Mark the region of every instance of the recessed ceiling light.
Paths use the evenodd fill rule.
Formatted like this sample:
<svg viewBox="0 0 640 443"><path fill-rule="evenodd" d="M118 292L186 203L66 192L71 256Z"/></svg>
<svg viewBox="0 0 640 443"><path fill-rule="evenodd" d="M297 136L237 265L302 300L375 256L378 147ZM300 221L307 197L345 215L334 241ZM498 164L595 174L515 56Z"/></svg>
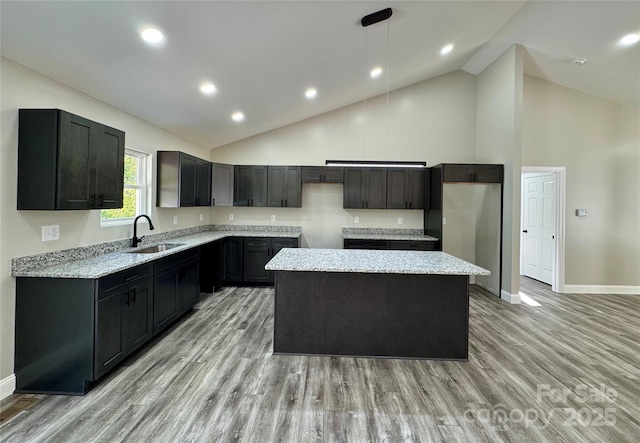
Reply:
<svg viewBox="0 0 640 443"><path fill-rule="evenodd" d="M634 44L640 41L640 34L633 33L631 34L626 35L620 39L619 43L622 45L626 46Z"/></svg>
<svg viewBox="0 0 640 443"><path fill-rule="evenodd" d="M217 90L216 86L212 83L202 83L200 87L201 92L207 95L210 95L216 92Z"/></svg>
<svg viewBox="0 0 640 443"><path fill-rule="evenodd" d="M315 98L317 94L317 90L314 88L308 88L305 92L305 94L306 98L311 99Z"/></svg>
<svg viewBox="0 0 640 443"><path fill-rule="evenodd" d="M378 67L376 67L372 69L370 73L371 78L376 78L380 76L382 72L382 68Z"/></svg>
<svg viewBox="0 0 640 443"><path fill-rule="evenodd" d="M240 122L244 120L244 114L241 112L234 112L231 116L232 119L237 122Z"/></svg>
<svg viewBox="0 0 640 443"><path fill-rule="evenodd" d="M448 44L441 49L440 53L441 55L445 55L451 52L454 46L453 44Z"/></svg>
<svg viewBox="0 0 640 443"><path fill-rule="evenodd" d="M141 36L146 42L155 44L160 43L164 40L164 36L161 31L155 28L146 28L141 32Z"/></svg>

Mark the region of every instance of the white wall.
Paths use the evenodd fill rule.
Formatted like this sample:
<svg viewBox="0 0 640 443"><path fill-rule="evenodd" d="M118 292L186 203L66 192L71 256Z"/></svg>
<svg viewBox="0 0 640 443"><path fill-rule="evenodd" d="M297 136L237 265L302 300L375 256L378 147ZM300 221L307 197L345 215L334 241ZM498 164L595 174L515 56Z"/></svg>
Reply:
<svg viewBox="0 0 640 443"><path fill-rule="evenodd" d="M158 150L181 150L203 158L209 158L209 150L180 138L145 121L110 106L4 58L0 58L0 74L1 112L0 116L1 138L0 164L2 168L0 183L0 212L2 220L0 230L0 381L13 373L15 290L15 279L10 276L10 258L92 244L130 237L132 233L132 226L100 228L99 210L71 211L16 211L18 108L59 108L122 130L126 132L125 146L153 154ZM193 226L208 222L208 212L197 208L167 209L156 209L154 193L150 215L158 232ZM41 225L59 224L60 228L60 240L43 243L41 239ZM178 215L178 225L173 225L173 215ZM199 221L199 213L204 213L204 221ZM155 159L154 155L153 180L155 184Z"/></svg>
<svg viewBox="0 0 640 443"><path fill-rule="evenodd" d="M522 166L566 166L566 180L565 285L596 286L640 286L640 110L601 99L536 78L524 76L524 105ZM576 217L574 211L579 208L587 210L587 217Z"/></svg>
<svg viewBox="0 0 640 443"><path fill-rule="evenodd" d="M367 100L365 112L361 102L262 134L211 150L211 161L235 164L258 164L323 165L326 159L426 161L429 166L444 162L472 162L474 158L475 136L475 76L458 71L391 92L387 108L385 95ZM210 210L212 223L228 223L228 215L233 212L236 223L270 223L270 215L275 213L278 224L293 224L303 226L303 244L313 247L339 247L341 243L341 229L346 226L373 227L423 228L423 212L399 210L346 210L342 208L342 185L320 184L304 184L303 189L303 209L259 208L227 208L215 207ZM405 218L402 226L397 224L397 217ZM354 216L360 217L360 224L354 225Z"/></svg>
<svg viewBox="0 0 640 443"><path fill-rule="evenodd" d="M519 302L519 278L520 182L522 139L521 129L522 109L523 48L515 44L497 59L478 76L477 87L476 161L480 163L501 163L505 166L504 187L503 247L503 257L502 296L513 302Z"/></svg>

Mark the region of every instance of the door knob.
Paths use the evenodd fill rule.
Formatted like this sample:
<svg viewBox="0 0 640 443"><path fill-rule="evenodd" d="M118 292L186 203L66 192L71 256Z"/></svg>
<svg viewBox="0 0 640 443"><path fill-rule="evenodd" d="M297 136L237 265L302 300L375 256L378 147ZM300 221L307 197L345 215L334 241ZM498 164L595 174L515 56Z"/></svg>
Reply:
<svg viewBox="0 0 640 443"><path fill-rule="evenodd" d="M521 232L525 233L528 233L528 230L524 230Z"/></svg>

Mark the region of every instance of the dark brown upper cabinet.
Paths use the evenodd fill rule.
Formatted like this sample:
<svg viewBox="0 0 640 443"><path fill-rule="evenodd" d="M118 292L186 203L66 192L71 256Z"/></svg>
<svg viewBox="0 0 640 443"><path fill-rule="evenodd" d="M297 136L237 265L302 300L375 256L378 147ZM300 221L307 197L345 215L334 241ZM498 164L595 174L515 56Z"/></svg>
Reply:
<svg viewBox="0 0 640 443"><path fill-rule="evenodd" d="M234 166L229 164L212 163L212 206L232 206L233 202Z"/></svg>
<svg viewBox="0 0 640 443"><path fill-rule="evenodd" d="M302 183L344 183L344 171L342 167L311 166L302 166Z"/></svg>
<svg viewBox="0 0 640 443"><path fill-rule="evenodd" d="M427 173L425 169L407 168L387 168L387 209L425 209L425 198L427 191L425 187L425 176Z"/></svg>
<svg viewBox="0 0 640 443"><path fill-rule="evenodd" d="M443 182L466 182L489 183L502 183L503 179L503 165L495 164L442 164L443 172Z"/></svg>
<svg viewBox="0 0 640 443"><path fill-rule="evenodd" d="M58 109L19 109L17 209L22 210L69 210L122 208L123 203L124 161L125 134L121 131Z"/></svg>
<svg viewBox="0 0 640 443"><path fill-rule="evenodd" d="M386 209L387 205L387 172L386 168L349 167L344 169L343 207L356 209Z"/></svg>
<svg viewBox="0 0 640 443"><path fill-rule="evenodd" d="M268 166L234 165L234 199L233 206L250 206L263 207L267 206L267 192Z"/></svg>
<svg viewBox="0 0 640 443"><path fill-rule="evenodd" d="M268 207L302 207L301 166L268 166Z"/></svg>
<svg viewBox="0 0 640 443"><path fill-rule="evenodd" d="M179 151L157 151L157 178L156 207L180 207L211 206L211 163L207 161Z"/></svg>

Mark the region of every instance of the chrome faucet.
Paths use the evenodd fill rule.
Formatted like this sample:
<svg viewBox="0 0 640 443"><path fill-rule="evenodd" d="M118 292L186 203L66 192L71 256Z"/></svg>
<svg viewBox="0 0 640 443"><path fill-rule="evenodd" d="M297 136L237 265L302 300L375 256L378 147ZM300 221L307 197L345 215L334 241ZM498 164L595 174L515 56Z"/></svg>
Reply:
<svg viewBox="0 0 640 443"><path fill-rule="evenodd" d="M137 247L138 245L142 240L145 236L143 236L139 238L137 236L137 221L142 217L147 219L148 221L150 230L154 230L154 227L152 223L150 218L146 215L143 214L136 217L134 221L134 228L133 235L131 243L131 247Z"/></svg>

